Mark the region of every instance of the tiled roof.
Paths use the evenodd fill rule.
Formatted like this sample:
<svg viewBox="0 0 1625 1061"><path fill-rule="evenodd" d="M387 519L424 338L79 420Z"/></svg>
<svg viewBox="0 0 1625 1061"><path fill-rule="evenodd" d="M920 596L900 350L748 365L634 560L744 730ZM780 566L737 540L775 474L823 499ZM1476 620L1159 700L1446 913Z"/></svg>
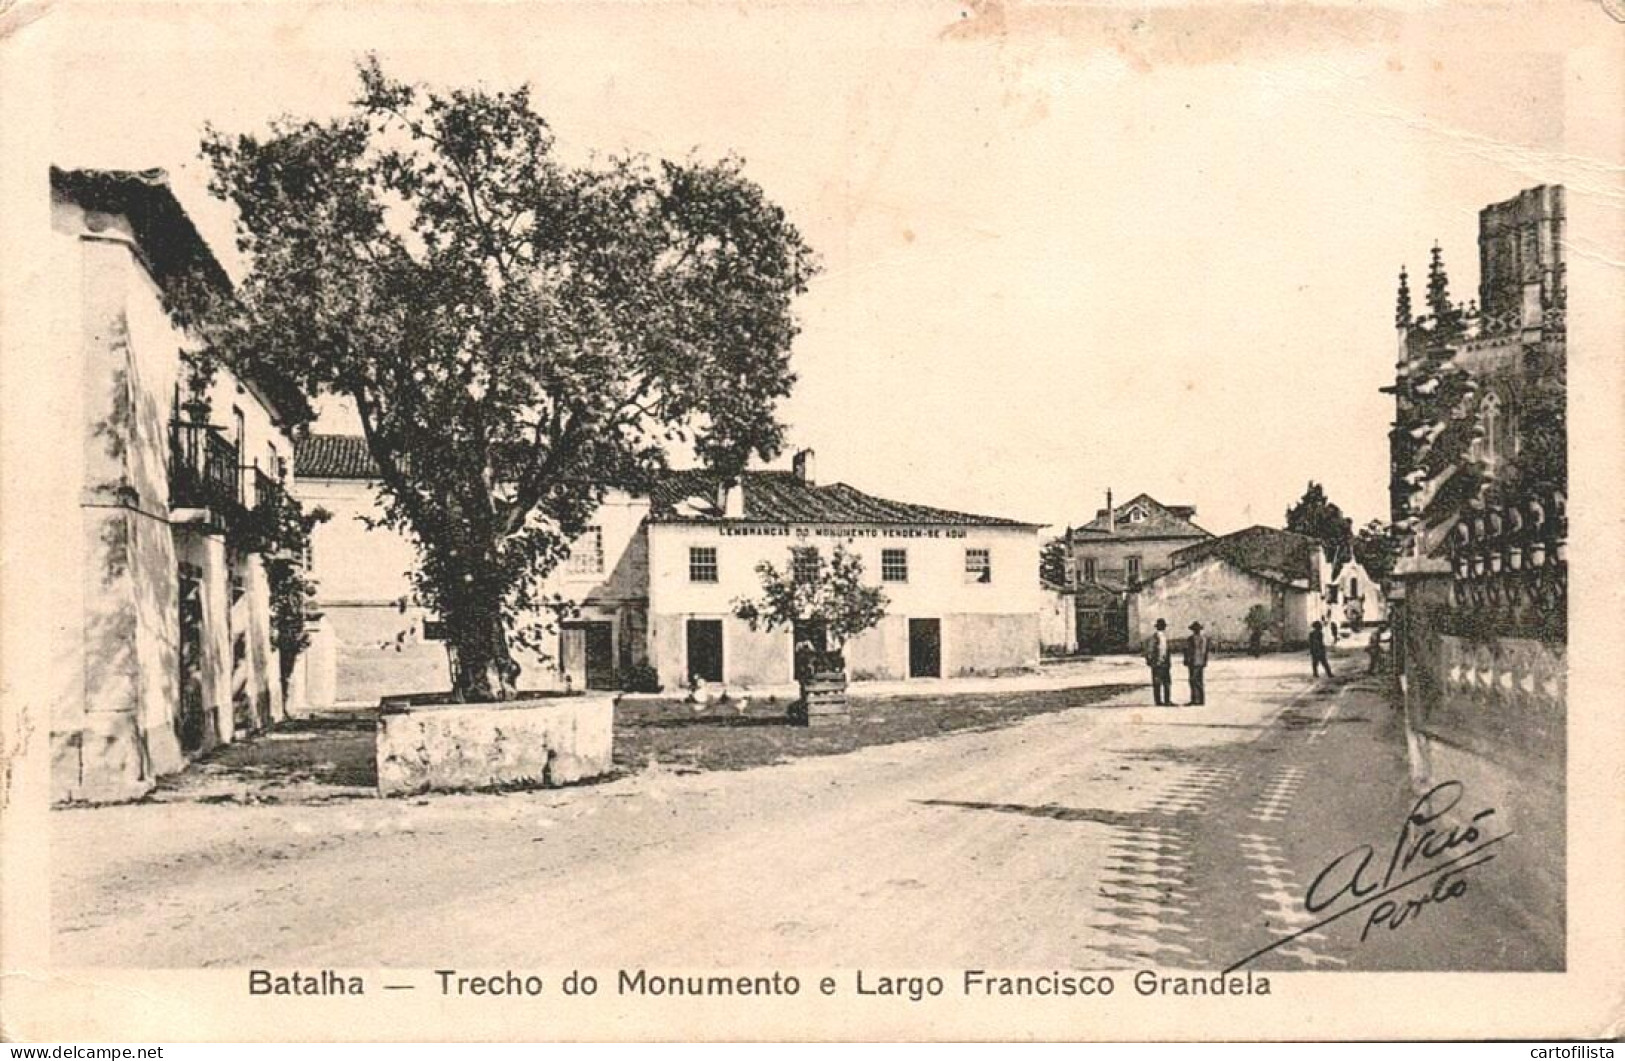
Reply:
<svg viewBox="0 0 1625 1061"><path fill-rule="evenodd" d="M841 483L808 485L790 471L751 471L743 474L744 521L785 523L918 524L1023 527L1036 526L1020 521L979 515L878 498ZM296 445L295 476L301 479L373 480L380 476L362 436L311 434ZM650 492L653 519L668 522L713 522L722 518L716 508L718 475L704 470L678 470L662 474Z"/></svg>
<svg viewBox="0 0 1625 1061"><path fill-rule="evenodd" d="M1315 589L1314 557L1320 546L1316 539L1296 533L1263 526L1255 526L1237 532L1202 542L1173 553L1171 558L1176 566L1184 566L1211 556L1217 556L1250 573L1289 584L1304 583Z"/></svg>
<svg viewBox="0 0 1625 1061"><path fill-rule="evenodd" d="M371 480L379 478L379 472L371 457L364 437L348 435L312 434L296 443L294 475L298 479L326 479Z"/></svg>
<svg viewBox="0 0 1625 1061"><path fill-rule="evenodd" d="M1073 530L1074 538L1080 540L1146 539L1157 538L1186 538L1199 539L1211 537L1210 533L1193 523L1194 508L1187 506L1167 506L1144 493L1115 507L1115 531L1109 530L1111 523L1104 509L1091 521ZM1145 512L1145 518L1137 522L1129 522L1128 515L1137 505Z"/></svg>
<svg viewBox="0 0 1625 1061"><path fill-rule="evenodd" d="M742 475L744 521L783 523L922 524L977 526L1032 527L1036 524L877 498L843 483L809 485L790 471L751 471ZM720 518L715 508L719 477L702 469L667 473L652 490L653 518L663 521L716 521Z"/></svg>
<svg viewBox="0 0 1625 1061"><path fill-rule="evenodd" d="M141 171L86 169L66 170L53 166L50 171L52 192L89 210L122 215L129 220L133 233L155 281L165 289L193 274L222 290L231 290L230 280L171 189L167 173L160 168Z"/></svg>

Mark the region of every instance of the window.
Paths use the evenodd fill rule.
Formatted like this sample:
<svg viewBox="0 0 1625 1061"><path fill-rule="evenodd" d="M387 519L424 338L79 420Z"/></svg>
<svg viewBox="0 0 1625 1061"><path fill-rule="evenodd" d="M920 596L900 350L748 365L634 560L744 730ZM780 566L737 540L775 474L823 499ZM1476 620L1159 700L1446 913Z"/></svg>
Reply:
<svg viewBox="0 0 1625 1061"><path fill-rule="evenodd" d="M908 579L908 568L907 549L882 549L881 573L883 582L901 582L906 583Z"/></svg>
<svg viewBox="0 0 1625 1061"><path fill-rule="evenodd" d="M1127 521L1131 523L1139 523L1145 521L1147 514L1144 508L1140 506L1135 506L1129 510L1126 516Z"/></svg>
<svg viewBox="0 0 1625 1061"><path fill-rule="evenodd" d="M1479 412L1479 437L1473 442L1472 454L1487 465L1492 475L1501 462L1516 455L1517 450L1516 435L1509 411L1499 394L1491 393L1482 402Z"/></svg>
<svg viewBox="0 0 1625 1061"><path fill-rule="evenodd" d="M1127 557L1127 574L1128 580L1132 583L1136 583L1140 580L1142 572L1142 558L1137 555Z"/></svg>
<svg viewBox="0 0 1625 1061"><path fill-rule="evenodd" d="M718 582L718 562L717 549L713 547L691 547L689 560L690 582L714 583Z"/></svg>
<svg viewBox="0 0 1625 1061"><path fill-rule="evenodd" d="M1352 576L1349 580L1348 591L1348 596L1353 599L1359 595L1359 580Z"/></svg>
<svg viewBox="0 0 1625 1061"><path fill-rule="evenodd" d="M973 583L991 583L992 577L990 553L988 549L982 548L967 548L965 552L965 581Z"/></svg>
<svg viewBox="0 0 1625 1061"><path fill-rule="evenodd" d="M820 568L820 559L817 549L813 547L797 547L792 550L792 576L794 581L800 583L809 583L817 581Z"/></svg>
<svg viewBox="0 0 1625 1061"><path fill-rule="evenodd" d="M591 575L602 574L604 570L603 540L601 527L591 525L573 544L567 567L568 573L574 575Z"/></svg>
<svg viewBox="0 0 1625 1061"><path fill-rule="evenodd" d="M1083 578L1085 582L1092 583L1096 582L1098 575L1097 560L1094 558L1085 558L1083 561Z"/></svg>

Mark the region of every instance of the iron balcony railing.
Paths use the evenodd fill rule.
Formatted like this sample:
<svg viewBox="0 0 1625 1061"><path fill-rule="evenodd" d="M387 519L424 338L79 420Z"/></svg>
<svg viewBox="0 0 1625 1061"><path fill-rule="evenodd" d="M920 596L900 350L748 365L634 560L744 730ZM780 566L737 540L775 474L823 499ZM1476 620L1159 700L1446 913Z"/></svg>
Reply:
<svg viewBox="0 0 1625 1061"><path fill-rule="evenodd" d="M210 424L177 420L171 422L170 508L208 509L222 516L230 515L242 507L242 487L237 447L225 439L219 429Z"/></svg>
<svg viewBox="0 0 1625 1061"><path fill-rule="evenodd" d="M243 469L252 485L252 494L244 500L255 512L273 518L281 505L283 496L283 488L275 478L256 466L245 466Z"/></svg>

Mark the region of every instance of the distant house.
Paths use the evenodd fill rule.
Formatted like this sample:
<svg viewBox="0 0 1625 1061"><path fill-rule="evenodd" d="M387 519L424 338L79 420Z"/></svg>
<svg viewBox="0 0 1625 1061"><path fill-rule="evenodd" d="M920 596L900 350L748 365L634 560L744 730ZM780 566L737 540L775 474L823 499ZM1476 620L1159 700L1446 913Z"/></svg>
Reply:
<svg viewBox="0 0 1625 1061"><path fill-rule="evenodd" d="M1123 651L1130 643L1127 609L1128 595L1135 587L1170 569L1176 552L1213 536L1194 522L1195 508L1187 505L1166 505L1143 493L1122 504L1114 505L1108 490L1106 507L1098 510L1095 519L1081 526L1068 529L1064 538L1076 613L1076 630L1080 648L1087 652Z"/></svg>
<svg viewBox="0 0 1625 1061"><path fill-rule="evenodd" d="M1131 638L1136 642L1148 636L1157 618L1167 619L1170 629L1181 636L1191 622L1200 620L1209 636L1222 645L1241 645L1248 641L1247 615L1256 605L1268 608L1273 628L1265 643L1294 645L1306 642L1311 622L1321 619L1325 608L1323 590L1330 576L1321 544L1314 538L1261 525L1225 535L1173 552L1171 568L1142 583L1128 598L1128 624Z"/></svg>
<svg viewBox="0 0 1625 1061"><path fill-rule="evenodd" d="M1324 590L1326 612L1324 618L1329 621L1333 620L1355 628L1384 621L1386 615L1385 600L1380 585L1373 580L1357 559L1349 558L1336 565Z"/></svg>
<svg viewBox="0 0 1625 1061"><path fill-rule="evenodd" d="M732 482L705 470L669 471L643 497L611 492L567 560L546 577L544 592L574 606L541 653L514 652L524 688L617 688L654 681L670 691L695 682L745 686L789 683L795 678L791 631L755 631L733 614L734 601L759 592L758 563L786 564L791 550L828 552L840 544L863 558L866 580L881 586L890 602L885 620L847 645L846 660L854 678L937 678L1021 669L1038 663L1041 590L1031 581L1038 564L1038 525L879 498L839 482L818 482L812 451L800 452L792 470L747 471ZM377 471L360 437L312 434L298 447L298 497L334 514L313 533L311 551L321 590L322 625L306 655L305 682L310 704L376 701L383 694L444 689L450 677L439 621L417 602L408 576L416 560L407 538L369 523L380 514Z"/></svg>

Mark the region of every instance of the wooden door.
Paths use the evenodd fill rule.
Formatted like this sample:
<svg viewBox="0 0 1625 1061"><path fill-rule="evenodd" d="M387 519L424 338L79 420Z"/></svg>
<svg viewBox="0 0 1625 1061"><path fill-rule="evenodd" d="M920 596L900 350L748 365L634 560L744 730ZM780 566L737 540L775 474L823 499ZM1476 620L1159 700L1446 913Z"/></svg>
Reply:
<svg viewBox="0 0 1625 1061"><path fill-rule="evenodd" d="M689 620L687 624L687 659L689 680L722 683L724 673L722 626L721 620Z"/></svg>
<svg viewBox="0 0 1625 1061"><path fill-rule="evenodd" d="M564 623L560 630L560 674L572 689L586 689L587 674L586 632L582 624Z"/></svg>
<svg viewBox="0 0 1625 1061"><path fill-rule="evenodd" d="M935 678L941 676L941 640L940 619L909 619L909 677L914 678Z"/></svg>
<svg viewBox="0 0 1625 1061"><path fill-rule="evenodd" d="M605 621L596 621L583 624L585 628L584 657L586 688L604 690L616 688L613 632L612 623Z"/></svg>

